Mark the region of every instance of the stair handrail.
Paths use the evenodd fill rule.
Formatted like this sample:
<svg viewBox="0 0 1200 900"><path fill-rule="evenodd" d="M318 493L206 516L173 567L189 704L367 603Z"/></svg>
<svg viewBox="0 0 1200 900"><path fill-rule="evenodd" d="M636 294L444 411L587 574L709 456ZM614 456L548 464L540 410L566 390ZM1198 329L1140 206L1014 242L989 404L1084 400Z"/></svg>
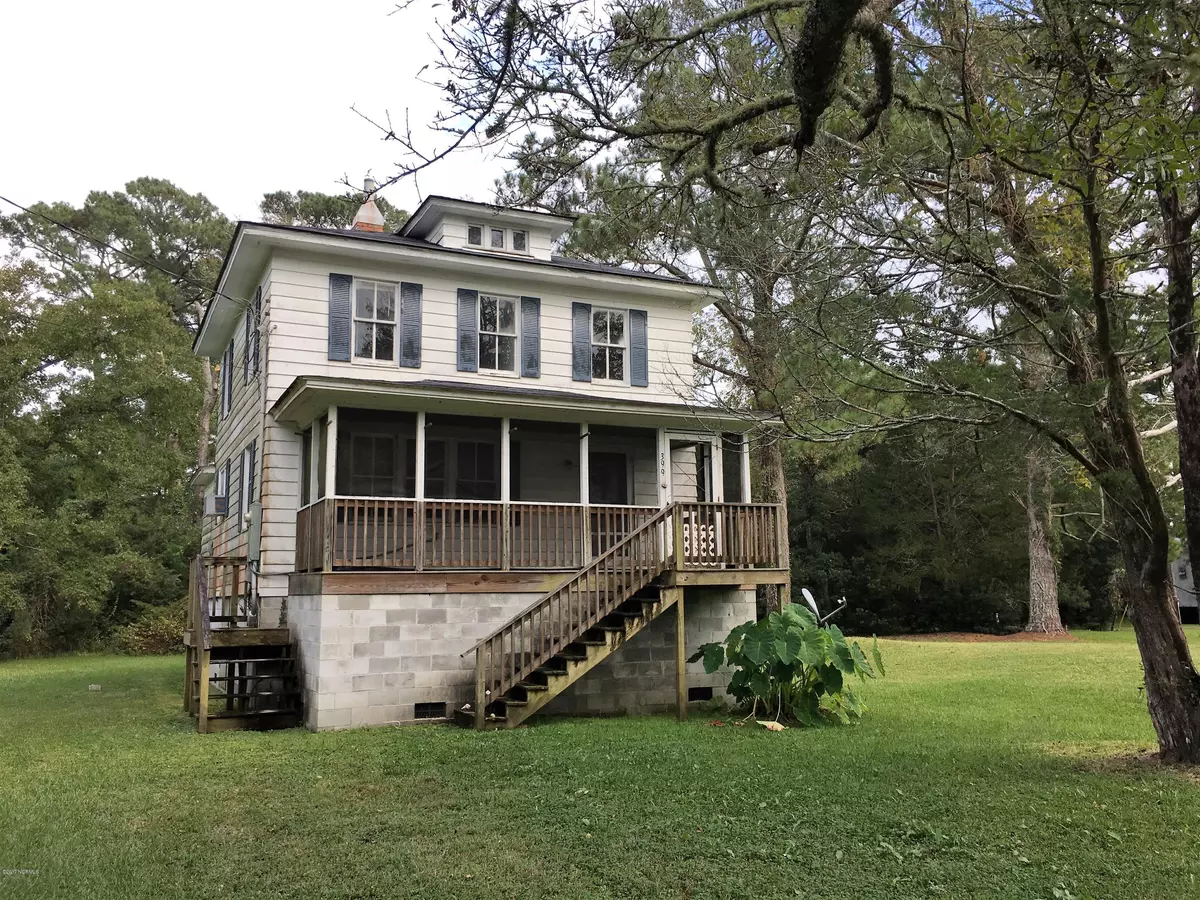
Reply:
<svg viewBox="0 0 1200 900"><path fill-rule="evenodd" d="M674 555L676 541L669 532L658 545L647 568L644 582L635 586L625 585L626 595L602 604L597 601L593 612L576 622L569 622L566 632L537 651L532 651L514 667L503 667L497 671L495 685L488 684L483 659L483 652L496 638L513 629L515 623L530 619L530 637L534 634L531 616L543 606L548 613L557 597L569 597L572 589L578 587L582 591L590 579L596 578L598 591L601 574L607 563L622 553L635 542L674 516L677 522L679 503L674 503L664 507L633 531L537 601L511 617L502 625L463 654L475 653L477 674L475 715L480 723L489 690L499 696L574 641L606 615L668 568ZM520 637L522 648L516 648L517 632L513 631L515 652L524 657L524 627L522 623ZM545 633L539 633L539 637L544 645ZM496 655L493 651L488 664Z"/></svg>
<svg viewBox="0 0 1200 900"><path fill-rule="evenodd" d="M582 576L589 569L621 549L629 542L639 536L641 532L657 524L672 513L679 504L675 503L659 509L654 516L644 522L618 542L575 572L554 588L542 595L528 606L511 616L509 620L482 639L475 645L461 653L459 657L465 657L477 650L507 628L512 621L531 612ZM671 556L671 547L667 547L667 561Z"/></svg>

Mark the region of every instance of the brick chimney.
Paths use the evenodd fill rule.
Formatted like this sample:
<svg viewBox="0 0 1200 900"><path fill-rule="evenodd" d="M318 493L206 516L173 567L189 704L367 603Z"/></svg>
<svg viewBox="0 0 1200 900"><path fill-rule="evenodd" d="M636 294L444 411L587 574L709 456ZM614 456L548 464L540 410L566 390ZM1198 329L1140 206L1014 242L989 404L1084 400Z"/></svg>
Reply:
<svg viewBox="0 0 1200 900"><path fill-rule="evenodd" d="M368 175L364 182L364 191L365 199L353 218L351 225L352 230L375 232L384 232L385 218L374 201L374 194L378 187L376 181Z"/></svg>

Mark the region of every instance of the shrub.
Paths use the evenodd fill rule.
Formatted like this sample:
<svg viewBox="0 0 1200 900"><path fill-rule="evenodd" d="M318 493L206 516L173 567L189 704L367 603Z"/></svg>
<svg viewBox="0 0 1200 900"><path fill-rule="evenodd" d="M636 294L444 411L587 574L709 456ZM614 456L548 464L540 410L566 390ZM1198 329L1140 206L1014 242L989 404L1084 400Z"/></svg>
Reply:
<svg viewBox="0 0 1200 900"><path fill-rule="evenodd" d="M857 721L867 709L848 683L851 678L866 679L884 675L884 667L876 643L871 647L873 665L857 642L848 642L838 626L821 624L807 608L792 604L756 623L749 622L733 629L724 642L704 644L690 661L703 659L706 672L711 674L726 662L735 669L727 691L743 706L752 706L752 715L761 707L767 715L805 725Z"/></svg>
<svg viewBox="0 0 1200 900"><path fill-rule="evenodd" d="M142 655L175 653L183 651L183 634L186 622L186 610L183 602L166 606L144 606L137 619L117 630L115 634L116 647L120 652Z"/></svg>

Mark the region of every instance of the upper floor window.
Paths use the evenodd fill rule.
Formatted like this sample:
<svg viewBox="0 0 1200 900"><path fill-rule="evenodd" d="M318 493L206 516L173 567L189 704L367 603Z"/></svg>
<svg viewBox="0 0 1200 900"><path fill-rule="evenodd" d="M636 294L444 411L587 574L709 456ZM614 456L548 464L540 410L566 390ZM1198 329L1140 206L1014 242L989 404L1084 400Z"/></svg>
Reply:
<svg viewBox="0 0 1200 900"><path fill-rule="evenodd" d="M594 309L592 315L592 379L598 380L625 381L625 311L619 311Z"/></svg>
<svg viewBox="0 0 1200 900"><path fill-rule="evenodd" d="M362 280L355 280L354 333L354 354L356 359L394 361L397 306L397 286L393 283Z"/></svg>
<svg viewBox="0 0 1200 900"><path fill-rule="evenodd" d="M494 226L484 226L480 224L467 224L467 245L477 247L500 251L510 251L523 254L528 253L528 232L524 230L510 229Z"/></svg>
<svg viewBox="0 0 1200 900"><path fill-rule="evenodd" d="M515 372L517 353L517 299L485 294L479 294L479 369L503 372Z"/></svg>

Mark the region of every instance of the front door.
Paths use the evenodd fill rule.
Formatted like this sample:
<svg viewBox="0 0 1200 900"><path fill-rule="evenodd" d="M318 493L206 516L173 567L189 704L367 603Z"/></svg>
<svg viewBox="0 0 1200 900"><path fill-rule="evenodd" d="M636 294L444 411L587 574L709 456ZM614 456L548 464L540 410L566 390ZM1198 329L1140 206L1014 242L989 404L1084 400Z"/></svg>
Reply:
<svg viewBox="0 0 1200 900"><path fill-rule="evenodd" d="M710 504L721 499L723 484L714 462L719 456L713 452L713 438L708 435L677 435L668 435L670 455L670 496L672 501L682 503L684 551L688 565L714 566L721 555L723 526L721 509Z"/></svg>

